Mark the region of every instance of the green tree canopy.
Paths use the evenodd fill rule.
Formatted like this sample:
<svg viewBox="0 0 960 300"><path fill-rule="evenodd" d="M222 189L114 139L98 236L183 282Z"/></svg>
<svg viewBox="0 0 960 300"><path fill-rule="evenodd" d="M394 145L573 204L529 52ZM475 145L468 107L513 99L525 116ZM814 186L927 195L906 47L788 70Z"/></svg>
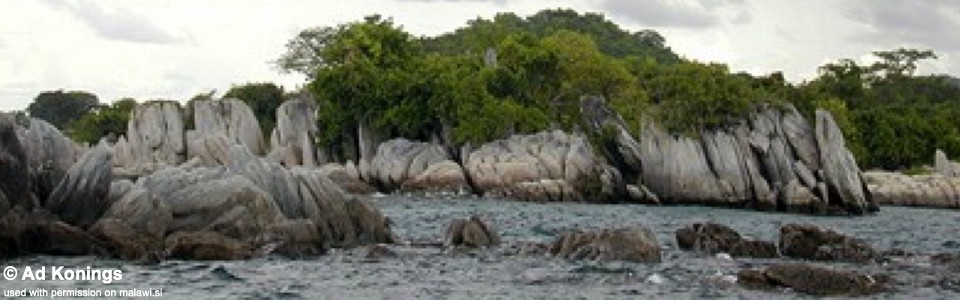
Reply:
<svg viewBox="0 0 960 300"><path fill-rule="evenodd" d="M73 139L78 142L90 144L96 144L102 138L108 136L117 137L125 133L131 113L137 104L135 100L131 98L125 98L107 106L102 106L72 122L67 126L66 133Z"/></svg>
<svg viewBox="0 0 960 300"><path fill-rule="evenodd" d="M45 120L60 129L64 129L69 123L98 108L100 105L98 98L93 94L85 91L68 91L59 90L55 91L46 91L39 94L27 108L28 114L33 117Z"/></svg>

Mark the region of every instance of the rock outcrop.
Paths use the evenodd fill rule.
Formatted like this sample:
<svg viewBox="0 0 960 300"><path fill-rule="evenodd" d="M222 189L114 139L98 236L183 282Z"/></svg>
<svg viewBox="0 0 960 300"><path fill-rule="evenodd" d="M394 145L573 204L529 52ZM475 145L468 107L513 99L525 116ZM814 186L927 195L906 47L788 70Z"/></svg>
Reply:
<svg viewBox="0 0 960 300"><path fill-rule="evenodd" d="M277 123L271 135L271 151L276 153L282 163L288 167L297 166L305 166L314 167L326 162L318 162L317 151L315 144L316 134L318 130L316 116L316 104L310 98L287 101L280 105L277 111Z"/></svg>
<svg viewBox="0 0 960 300"><path fill-rule="evenodd" d="M599 160L586 138L582 136L568 134L561 131L551 131L530 135L515 135L509 138L482 145L479 149L464 155L464 167L478 192L486 196L510 197L533 201L576 201L605 202L620 184L619 172Z"/></svg>
<svg viewBox="0 0 960 300"><path fill-rule="evenodd" d="M661 251L660 246L654 234L649 229L642 227L633 227L589 232L573 232L562 235L553 242L549 251L553 256L574 260L624 261L631 262L652 263L661 261Z"/></svg>
<svg viewBox="0 0 960 300"><path fill-rule="evenodd" d="M776 246L771 242L745 239L738 232L724 225L713 223L697 223L690 226L682 228L676 231L675 234L679 248L683 250L703 252L712 254L719 253L727 253L735 257L773 258L779 256Z"/></svg>
<svg viewBox="0 0 960 300"><path fill-rule="evenodd" d="M945 177L960 177L960 163L955 162L948 159L945 153L941 150L937 149L935 153L934 164L934 169L936 172L938 174Z"/></svg>
<svg viewBox="0 0 960 300"><path fill-rule="evenodd" d="M233 144L239 144L245 146L253 153L257 155L266 155L266 144L263 136L263 132L258 121L249 106L237 99L224 99L222 100L201 100L193 102L194 121L195 131L187 135L189 140L198 139L206 135L217 134L223 135ZM195 157L194 153L190 153L189 157Z"/></svg>
<svg viewBox="0 0 960 300"><path fill-rule="evenodd" d="M789 224L781 227L779 244L782 254L790 257L824 261L842 261L863 263L872 261L879 258L879 253L863 241L829 230L825 230L811 225Z"/></svg>
<svg viewBox="0 0 960 300"><path fill-rule="evenodd" d="M18 206L28 210L32 209L40 204L32 192L32 179L29 172L30 162L26 152L22 146L18 138L15 124L12 118L5 114L0 114L0 198L3 198L0 204L0 209L7 209ZM0 210L0 217L4 211Z"/></svg>
<svg viewBox="0 0 960 300"><path fill-rule="evenodd" d="M757 289L789 288L799 292L819 296L860 296L876 294L887 290L887 282L880 278L854 271L834 269L804 264L785 264L781 265L775 265L762 270L754 269L741 271L738 275L738 283L746 288Z"/></svg>
<svg viewBox="0 0 960 300"><path fill-rule="evenodd" d="M62 133L57 128L43 120L32 118L22 118L17 121L19 125L17 132L21 143L29 162L30 181L32 185L32 191L40 202L45 201L56 186L66 174L67 170L83 155L85 151Z"/></svg>
<svg viewBox="0 0 960 300"><path fill-rule="evenodd" d="M64 221L82 228L87 228L99 219L102 214L111 206L110 191L112 179L112 154L105 144L90 151L68 170L66 175L53 191L44 206L47 210L57 215Z"/></svg>
<svg viewBox="0 0 960 300"><path fill-rule="evenodd" d="M440 145L420 142L413 142L401 138L387 141L380 144L375 155L370 163L370 177L371 183L389 191L397 190L406 191L436 191L454 193L461 193L471 190L463 171L459 164L452 160Z"/></svg>
<svg viewBox="0 0 960 300"><path fill-rule="evenodd" d="M864 173L865 180L876 202L881 205L912 206L917 206L937 208L950 208L955 209L960 208L960 177L948 177L940 174L926 175L906 175L899 173L873 171Z"/></svg>
<svg viewBox="0 0 960 300"><path fill-rule="evenodd" d="M700 204L810 213L839 213L860 214L877 209L860 177L860 171L844 143L843 137L829 113L818 111L815 126L811 126L795 108L761 107L745 122L724 128L701 131L693 136L672 135L655 124L648 124L637 140L631 135L622 119L605 104L603 98L585 97L582 101L582 111L593 131L603 139L603 154L621 170L621 176L640 191L643 186L655 197L642 193L631 193L634 197L653 198L665 204Z"/></svg>
<svg viewBox="0 0 960 300"><path fill-rule="evenodd" d="M495 228L489 225L478 216L472 216L467 219L456 219L449 225L445 233L445 240L444 244L448 247L464 246L467 247L487 247L499 245L501 241L500 237Z"/></svg>
<svg viewBox="0 0 960 300"><path fill-rule="evenodd" d="M184 116L179 103L171 101L156 101L137 105L134 109L128 122L127 131L124 137L119 138L113 149L115 165L129 169L148 172L164 165L175 166L183 162L186 157L186 149Z"/></svg>

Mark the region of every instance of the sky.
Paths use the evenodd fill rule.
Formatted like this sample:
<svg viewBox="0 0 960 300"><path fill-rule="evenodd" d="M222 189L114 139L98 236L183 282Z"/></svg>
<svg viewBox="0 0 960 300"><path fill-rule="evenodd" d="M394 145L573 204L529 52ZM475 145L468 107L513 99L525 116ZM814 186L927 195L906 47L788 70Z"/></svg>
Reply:
<svg viewBox="0 0 960 300"><path fill-rule="evenodd" d="M871 52L905 47L934 50L940 59L920 65L920 72L960 76L960 4L953 0L803 0L479 0L202 0L0 0L0 111L23 110L39 92L58 89L91 91L106 103L130 96L140 101L162 99L183 101L194 95L215 90L222 94L233 85L251 82L275 82L292 91L305 83L303 76L281 73L270 63L284 52L284 43L305 28L334 25L360 20L371 13L390 18L416 36L433 36L453 30L478 17L490 18L499 12L512 12L524 17L549 8L570 8L583 12L599 12L628 30L654 29L665 37L667 45L683 57L700 61L726 63L733 70L759 75L781 70L792 83L815 78L818 66L846 57L869 64Z"/></svg>

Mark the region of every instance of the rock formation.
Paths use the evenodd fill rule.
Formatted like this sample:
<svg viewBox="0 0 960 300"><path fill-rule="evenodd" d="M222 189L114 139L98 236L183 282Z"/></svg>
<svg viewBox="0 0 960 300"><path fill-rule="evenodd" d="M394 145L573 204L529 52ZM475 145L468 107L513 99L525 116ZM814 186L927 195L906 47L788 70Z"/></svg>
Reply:
<svg viewBox="0 0 960 300"><path fill-rule="evenodd" d="M63 221L82 228L86 228L94 223L111 205L109 194L112 180L112 154L105 144L90 151L68 170L66 175L52 192L45 204L47 210L58 215Z"/></svg>
<svg viewBox="0 0 960 300"><path fill-rule="evenodd" d="M887 290L887 282L870 275L854 271L834 269L804 264L782 264L772 266L762 270L750 269L741 271L738 275L738 281L743 287L754 289L790 288L798 292L820 296L859 296L875 294Z"/></svg>
<svg viewBox="0 0 960 300"><path fill-rule="evenodd" d="M945 153L941 150L937 149L935 153L934 166L935 171L942 176L947 177L960 177L960 163L955 162L948 159Z"/></svg>
<svg viewBox="0 0 960 300"><path fill-rule="evenodd" d="M499 245L501 241L500 237L495 228L489 225L478 216L472 216L468 219L456 219L450 224L445 232L445 240L444 244L448 247L462 246L469 247L487 247Z"/></svg>
<svg viewBox="0 0 960 300"><path fill-rule="evenodd" d="M660 246L654 234L649 229L641 227L625 228L588 232L572 232L559 236L552 244L549 251L552 255L563 258L577 260L621 261L651 263L661 261L661 251Z"/></svg>
<svg viewBox="0 0 960 300"><path fill-rule="evenodd" d="M780 248L783 255L791 257L815 260L830 261L868 262L879 258L879 253L862 241L844 235L830 230L824 230L811 225L788 224L780 228Z"/></svg>
<svg viewBox="0 0 960 300"><path fill-rule="evenodd" d="M18 127L16 132L28 161L28 170L33 192L39 201L44 201L66 174L67 170L82 156L84 151L52 125L40 119L22 117L17 120Z"/></svg>
<svg viewBox="0 0 960 300"><path fill-rule="evenodd" d="M940 208L960 208L960 177L948 177L940 174L926 175L906 175L898 173L872 171L864 173L865 180L875 200L882 205L917 206Z"/></svg>
<svg viewBox="0 0 960 300"><path fill-rule="evenodd" d="M31 168L29 159L18 138L15 124L11 117L5 114L0 114L0 198L3 198L0 204L0 208L4 210L19 206L29 210L39 205L38 201L31 191L32 186L30 172ZM0 210L0 216L4 212Z"/></svg>
<svg viewBox="0 0 960 300"><path fill-rule="evenodd" d="M582 111L593 131L605 139L603 153L621 170L622 176L641 191L644 186L653 196L642 193L629 193L635 197L653 198L663 203L718 205L773 210L815 213L845 213L860 214L877 209L860 177L860 171L850 152L846 149L842 135L829 113L818 111L815 126L811 126L795 108L764 107L755 112L746 122L724 128L702 131L694 136L673 135L654 124L647 125L637 140L631 135L622 119L605 104L603 98L587 97L582 100Z"/></svg>
<svg viewBox="0 0 960 300"><path fill-rule="evenodd" d="M286 101L277 109L277 124L271 135L271 151L280 157L280 161L287 166L304 166L315 167L324 162L318 162L317 151L315 144L315 137L318 130L316 116L316 105L310 98Z"/></svg>
<svg viewBox="0 0 960 300"><path fill-rule="evenodd" d="M712 223L697 223L690 226L682 228L676 231L675 234L679 248L684 250L699 251L712 254L719 253L727 253L735 257L773 258L779 256L776 246L771 242L765 241L749 240L742 237L739 233L728 227L720 224Z"/></svg>
<svg viewBox="0 0 960 300"><path fill-rule="evenodd" d="M233 144L245 145L250 151L257 155L264 155L266 151L266 146L263 136L263 132L258 121L250 108L240 100L234 99L224 99L222 100L201 100L193 102L194 121L195 131L187 135L188 140L196 140L206 135L217 134L223 135ZM194 157L192 152L189 157Z"/></svg>
<svg viewBox="0 0 960 300"><path fill-rule="evenodd" d="M620 183L618 172L600 161L585 137L565 133L561 131L551 131L530 135L515 135L509 138L485 144L465 156L463 165L477 192L487 196L510 197L534 201L580 201L601 202L606 201Z"/></svg>
<svg viewBox="0 0 960 300"><path fill-rule="evenodd" d="M459 164L450 158L440 145L420 142L412 142L402 138L391 140L381 143L370 164L369 178L372 183L387 190L416 191L442 191L452 193L462 193L470 189L463 171Z"/></svg>
<svg viewBox="0 0 960 300"><path fill-rule="evenodd" d="M115 165L139 171L147 171L156 169L160 165L174 166L183 162L186 156L186 152L184 116L179 103L170 101L157 101L136 105L128 122L126 135L118 140L114 147Z"/></svg>

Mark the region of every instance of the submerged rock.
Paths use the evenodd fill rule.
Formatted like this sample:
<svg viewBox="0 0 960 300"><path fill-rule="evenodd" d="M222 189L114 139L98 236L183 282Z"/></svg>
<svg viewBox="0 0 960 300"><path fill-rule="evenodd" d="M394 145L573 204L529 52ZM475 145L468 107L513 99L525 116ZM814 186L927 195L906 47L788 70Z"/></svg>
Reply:
<svg viewBox="0 0 960 300"><path fill-rule="evenodd" d="M743 270L738 275L738 281L742 286L753 289L789 288L802 293L820 296L861 296L879 293L887 290L887 283L872 276L854 271L839 270L803 264L786 264L772 266L762 270Z"/></svg>
<svg viewBox="0 0 960 300"><path fill-rule="evenodd" d="M215 232L207 231L199 231L197 232L177 232L167 237L165 241L167 256L174 259L193 260L237 260L249 258L253 255L253 248L248 244Z"/></svg>
<svg viewBox="0 0 960 300"><path fill-rule="evenodd" d="M642 227L632 227L628 228L612 229L589 232L573 232L562 235L553 242L549 251L553 256L576 260L623 261L631 262L652 263L661 261L661 251L660 246L654 234L649 229Z"/></svg>
<svg viewBox="0 0 960 300"><path fill-rule="evenodd" d="M815 260L830 261L868 262L879 258L878 252L864 242L830 230L824 230L812 225L788 224L780 228L780 248L783 255L791 257Z"/></svg>
<svg viewBox="0 0 960 300"><path fill-rule="evenodd" d="M500 237L495 228L489 225L478 216L474 215L467 219L455 219L447 228L445 234L445 240L444 244L448 247L458 246L475 247L487 247L499 245L501 241Z"/></svg>
<svg viewBox="0 0 960 300"><path fill-rule="evenodd" d="M728 253L733 256L738 257L771 258L778 256L777 247L771 242L765 241L749 240L745 239L736 231L724 225L714 223L696 224L676 230L675 234L679 248L683 250L704 252L712 254L719 253Z"/></svg>

